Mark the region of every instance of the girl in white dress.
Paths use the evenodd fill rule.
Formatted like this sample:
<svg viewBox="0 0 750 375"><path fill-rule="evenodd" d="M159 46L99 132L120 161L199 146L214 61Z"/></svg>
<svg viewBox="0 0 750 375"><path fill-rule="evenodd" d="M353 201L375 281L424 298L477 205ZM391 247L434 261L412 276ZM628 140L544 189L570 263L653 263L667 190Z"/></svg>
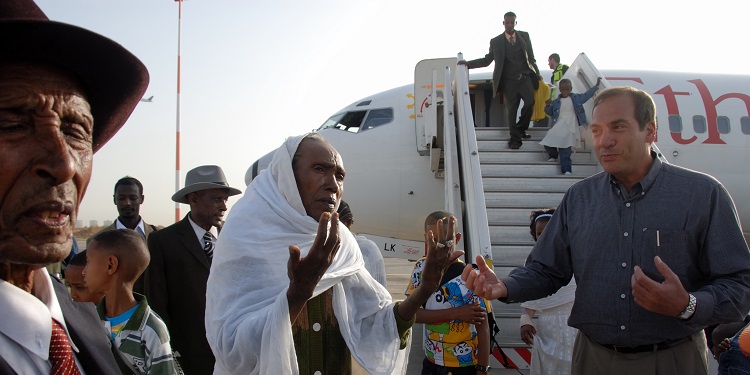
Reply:
<svg viewBox="0 0 750 375"><path fill-rule="evenodd" d="M526 344L531 345L531 375L554 374L566 375L571 373L571 363L573 347L578 330L567 325L567 321L573 305L576 286L573 278L570 283L551 296L522 304L523 312L520 321L520 329L521 337ZM532 236L536 242L554 213L554 209L532 211L530 227ZM539 313L536 325L531 321L536 312Z"/></svg>

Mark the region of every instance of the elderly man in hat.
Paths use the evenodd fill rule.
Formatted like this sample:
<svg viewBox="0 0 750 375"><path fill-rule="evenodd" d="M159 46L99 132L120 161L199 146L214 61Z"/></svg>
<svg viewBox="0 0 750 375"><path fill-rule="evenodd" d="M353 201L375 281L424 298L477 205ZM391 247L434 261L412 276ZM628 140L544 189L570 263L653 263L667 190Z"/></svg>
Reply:
<svg viewBox="0 0 750 375"><path fill-rule="evenodd" d="M422 285L403 301L394 303L387 290L366 271L362 255L353 234L342 224L336 211L341 201L346 172L339 153L318 134L311 134L290 138L275 152L271 164L249 185L246 193L233 208L222 233L208 286L206 318L206 329L210 344L217 357L215 374L350 374L352 357L370 374L393 374L409 330L414 321L416 312L436 289L445 268L464 252L454 250L455 217L440 220L439 232L427 234L428 251Z"/></svg>
<svg viewBox="0 0 750 375"><path fill-rule="evenodd" d="M73 302L63 284L46 272L44 265L62 261L71 249L73 231L81 201L91 177L93 155L124 125L148 85L148 73L144 65L133 55L114 41L82 28L52 21L30 0L1 0L0 5L0 172L0 303L2 314L0 321L0 374L115 374L120 373L93 305Z"/></svg>
<svg viewBox="0 0 750 375"><path fill-rule="evenodd" d="M172 348L179 363L187 375L213 373L214 357L206 339L204 319L206 304L206 285L209 275L217 235L222 223L228 197L239 194L240 190L230 187L221 168L214 165L204 165L191 170L186 174L185 187L173 195L172 201L190 205L190 211L183 220L151 234L148 239L151 262L144 275L145 291L150 305L164 320L170 332Z"/></svg>

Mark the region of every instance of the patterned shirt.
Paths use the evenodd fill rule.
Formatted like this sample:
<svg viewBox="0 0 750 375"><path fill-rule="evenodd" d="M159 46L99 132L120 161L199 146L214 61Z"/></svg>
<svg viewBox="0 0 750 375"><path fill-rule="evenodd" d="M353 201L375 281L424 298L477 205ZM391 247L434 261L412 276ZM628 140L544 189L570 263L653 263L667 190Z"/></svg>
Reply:
<svg viewBox="0 0 750 375"><path fill-rule="evenodd" d="M477 363L478 347L477 333L474 325L458 320L452 320L424 325L425 343L425 356L433 363L439 366L450 367L462 367L473 366ZM491 303L475 295L467 288L460 274L446 282L428 299L424 307L427 310L439 310L460 307L467 304L479 303L487 312L491 314ZM415 265L405 295L409 295L420 285L425 258L421 258Z"/></svg>
<svg viewBox="0 0 750 375"><path fill-rule="evenodd" d="M113 340L113 344L121 354L121 358L127 361L130 366L137 370L139 374L162 375L180 374L177 369L169 342L170 338L166 326L159 316L150 309L145 296L133 292L137 304L137 309L118 332ZM107 329L111 330L106 320L105 311L106 303L105 298L97 305L97 310ZM133 371L126 369L121 369L125 374Z"/></svg>
<svg viewBox="0 0 750 375"><path fill-rule="evenodd" d="M537 299L552 294L575 276L578 287L569 323L598 343L633 346L653 344L687 337L712 324L741 321L750 309L750 254L742 233L733 201L723 186L710 176L662 162L655 157L647 175L629 191L612 176L603 172L576 183L568 191L532 251L533 262L527 266L515 269L503 281L509 290L506 302L520 302ZM685 289L697 298L697 309L689 320L649 312L633 301L631 283L634 265L640 266L646 275L658 282L665 280L657 270L653 260L657 254L679 278Z"/></svg>

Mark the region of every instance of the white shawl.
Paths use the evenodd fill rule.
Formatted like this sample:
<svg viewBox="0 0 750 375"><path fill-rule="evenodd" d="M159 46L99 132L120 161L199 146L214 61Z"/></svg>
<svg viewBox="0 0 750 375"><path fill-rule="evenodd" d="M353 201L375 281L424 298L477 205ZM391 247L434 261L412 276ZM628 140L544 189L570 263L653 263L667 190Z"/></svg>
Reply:
<svg viewBox="0 0 750 375"><path fill-rule="evenodd" d="M288 245L296 244L301 250L302 256L306 256L312 245L319 224L306 214L298 192L291 165L292 158L304 135L290 138L276 151L270 164L248 187L244 195L233 207L219 236L207 285L206 330L208 341L216 358L215 374L297 374L298 370L292 335L288 303L286 295L289 284L287 265L289 257ZM333 287L333 307L341 332L355 360L372 374L389 374L393 371L399 349L399 339L390 294L365 271L361 253L353 236L344 225L340 225L341 246L331 265L314 291L314 297Z"/></svg>

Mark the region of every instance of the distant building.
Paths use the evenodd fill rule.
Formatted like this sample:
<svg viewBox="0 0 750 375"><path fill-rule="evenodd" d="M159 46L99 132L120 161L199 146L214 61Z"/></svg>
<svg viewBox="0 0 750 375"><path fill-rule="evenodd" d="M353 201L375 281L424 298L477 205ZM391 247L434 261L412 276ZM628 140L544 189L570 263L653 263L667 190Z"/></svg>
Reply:
<svg viewBox="0 0 750 375"><path fill-rule="evenodd" d="M92 220L89 222L89 226L91 227L95 227L98 226L98 221L96 220Z"/></svg>
<svg viewBox="0 0 750 375"><path fill-rule="evenodd" d="M82 228L83 226L83 220L80 220L80 219L76 221L75 227L78 228Z"/></svg>
<svg viewBox="0 0 750 375"><path fill-rule="evenodd" d="M112 224L114 222L111 220L104 220L103 222L103 226L108 226Z"/></svg>

